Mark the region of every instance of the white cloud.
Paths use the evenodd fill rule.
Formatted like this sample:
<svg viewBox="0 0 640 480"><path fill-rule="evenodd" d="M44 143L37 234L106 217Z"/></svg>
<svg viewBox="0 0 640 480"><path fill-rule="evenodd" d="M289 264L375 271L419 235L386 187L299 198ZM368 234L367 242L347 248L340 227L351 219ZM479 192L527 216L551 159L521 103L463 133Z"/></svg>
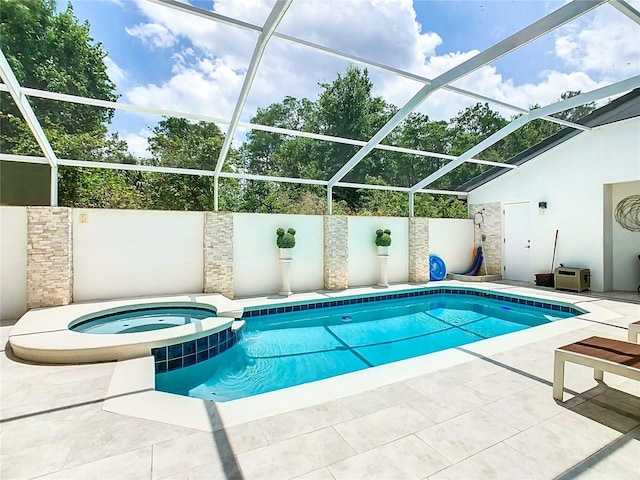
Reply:
<svg viewBox="0 0 640 480"><path fill-rule="evenodd" d="M609 81L614 81L640 74L640 31L636 24L609 5L607 5L594 11L592 16L585 20L576 22L564 28L555 40L555 53L568 67L575 68Z"/></svg>
<svg viewBox="0 0 640 480"><path fill-rule="evenodd" d="M103 59L106 67L107 74L113 83L117 85L121 85L126 78L126 72L111 58L108 56Z"/></svg>
<svg viewBox="0 0 640 480"><path fill-rule="evenodd" d="M188 112L218 117L230 118L233 111L242 81L242 75L236 73L218 59L207 58L199 61L180 64L174 68L174 75L168 80L160 84L150 84L129 89L125 94L126 99L134 104L144 106Z"/></svg>
<svg viewBox="0 0 640 480"><path fill-rule="evenodd" d="M151 46L153 48L166 48L171 47L176 44L177 40L174 34L167 28L161 24L153 23L142 24L142 23L130 28L128 27L124 29L129 35L140 38L144 44Z"/></svg>
<svg viewBox="0 0 640 480"><path fill-rule="evenodd" d="M148 158L150 155L148 150L148 139L152 132L148 128L144 128L137 133L125 132L120 133L121 138L127 142L129 152L133 155L139 158Z"/></svg>
<svg viewBox="0 0 640 480"><path fill-rule="evenodd" d="M138 104L225 117L231 117L257 38L257 34L182 13L141 0L137 4L150 23L139 24L129 30L152 46L173 47L172 56L174 63L170 78L129 89L124 96L130 101ZM311 1L293 2L277 31L431 78L476 55L478 50L437 53L435 49L443 44L440 32L423 32L410 0L365 0L359 1ZM494 66L486 66L456 82L456 86L525 108L537 103L543 105L554 102L566 90L588 91L637 73L639 66L639 30L635 24L611 7L606 5L593 11L587 19L572 23L556 35L555 54L562 62L552 67L543 65L539 77L524 83L514 81ZM346 61L274 38L268 45L245 107L243 119L248 120L258 108L280 101L287 95L315 99L320 90L317 82L330 82L349 65ZM369 68L376 94L401 107L423 84ZM216 12L261 26L274 4L274 0L218 0L213 4ZM477 100L439 90L429 97L419 109L435 119L448 119ZM502 111L507 117L514 112ZM539 61L526 58L521 61Z"/></svg>

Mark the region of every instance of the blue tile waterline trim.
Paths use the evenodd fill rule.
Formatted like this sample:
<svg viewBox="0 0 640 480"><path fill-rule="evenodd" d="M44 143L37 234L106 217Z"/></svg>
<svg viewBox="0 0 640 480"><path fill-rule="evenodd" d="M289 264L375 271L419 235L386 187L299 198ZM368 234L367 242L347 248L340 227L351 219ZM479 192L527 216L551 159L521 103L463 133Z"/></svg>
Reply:
<svg viewBox="0 0 640 480"><path fill-rule="evenodd" d="M155 367L155 373L162 373L193 365L197 363L203 362L224 352L236 344L240 336L240 330L234 330L230 327L227 329L195 339L184 342L151 349L151 353L154 357Z"/></svg>
<svg viewBox="0 0 640 480"><path fill-rule="evenodd" d="M259 316L298 311L374 302L414 297L418 297L442 294L469 295L514 303L579 315L587 312L569 305L557 304L536 299L500 294L491 292L459 288L443 288L436 288L379 295L374 295L328 300L276 307L272 306L254 309L245 308L242 319Z"/></svg>

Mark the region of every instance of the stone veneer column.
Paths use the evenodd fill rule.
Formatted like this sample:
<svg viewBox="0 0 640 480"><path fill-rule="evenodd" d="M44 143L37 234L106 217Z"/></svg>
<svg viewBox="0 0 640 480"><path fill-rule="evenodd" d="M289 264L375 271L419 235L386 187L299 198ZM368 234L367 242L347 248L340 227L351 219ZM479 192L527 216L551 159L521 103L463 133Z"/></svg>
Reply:
<svg viewBox="0 0 640 480"><path fill-rule="evenodd" d="M428 282L430 279L429 256L429 218L423 217L409 217L409 282Z"/></svg>
<svg viewBox="0 0 640 480"><path fill-rule="evenodd" d="M469 211L471 218L474 218L475 213L482 212L485 221L479 227L474 226L474 242L475 246L481 245L481 235L486 235L483 241L484 247L483 253L484 257L483 264L487 265L487 274L492 275L502 275L502 208L500 202L473 205L469 205ZM484 265L482 265L479 274L484 275Z"/></svg>
<svg viewBox="0 0 640 480"><path fill-rule="evenodd" d="M325 215L323 219L324 233L324 288L327 290L339 290L348 288L348 217L344 216Z"/></svg>
<svg viewBox="0 0 640 480"><path fill-rule="evenodd" d="M64 207L27 207L27 309L66 305L72 303L73 289L72 227L72 209Z"/></svg>
<svg viewBox="0 0 640 480"><path fill-rule="evenodd" d="M205 212L204 227L204 293L219 293L231 299L234 297L233 254L233 213Z"/></svg>

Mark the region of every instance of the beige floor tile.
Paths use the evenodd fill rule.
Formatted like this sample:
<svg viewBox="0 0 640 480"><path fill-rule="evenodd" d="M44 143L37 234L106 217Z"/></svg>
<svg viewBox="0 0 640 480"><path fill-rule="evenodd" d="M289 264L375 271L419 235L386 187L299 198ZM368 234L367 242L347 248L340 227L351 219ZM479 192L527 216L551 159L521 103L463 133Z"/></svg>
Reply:
<svg viewBox="0 0 640 480"><path fill-rule="evenodd" d="M236 457L244 478L254 480L265 479L270 480L288 478L299 476L337 462L355 454L353 450L332 427L323 429L241 454Z"/></svg>
<svg viewBox="0 0 640 480"><path fill-rule="evenodd" d="M410 405L435 423L439 423L490 403L495 399L464 385L455 387L445 388L438 389L429 394L408 402Z"/></svg>
<svg viewBox="0 0 640 480"><path fill-rule="evenodd" d="M52 418L47 415L38 415L18 420L3 422L0 432L0 443L2 454L10 455L19 453L24 450L33 447L40 447L47 448L54 445L71 447L73 440L70 434L74 424L73 418Z"/></svg>
<svg viewBox="0 0 640 480"><path fill-rule="evenodd" d="M234 455L257 448L268 445L268 442L258 422L247 423L225 428L214 432L213 436L218 446L228 444L231 450Z"/></svg>
<svg viewBox="0 0 640 480"><path fill-rule="evenodd" d="M492 356L491 360L499 363L504 369L521 373L524 375L529 375L541 382L552 382L553 374L553 349L538 350L529 346L525 346L520 348L515 349Z"/></svg>
<svg viewBox="0 0 640 480"><path fill-rule="evenodd" d="M637 480L640 476L640 427L609 444L610 445L578 463L557 478L559 480L586 479L596 479Z"/></svg>
<svg viewBox="0 0 640 480"><path fill-rule="evenodd" d="M158 480L250 480L247 478L243 477L236 462L235 458L231 457L226 458L199 466L185 471L181 471Z"/></svg>
<svg viewBox="0 0 640 480"><path fill-rule="evenodd" d="M0 401L0 418L3 422L21 420L31 417L42 416L49 412L55 401L55 399L51 399L38 403L31 403L27 405L19 405L8 408L3 408ZM1 391L3 387L0 387Z"/></svg>
<svg viewBox="0 0 640 480"><path fill-rule="evenodd" d="M427 395L438 389L461 385L474 379L478 379L491 374L501 371L500 367L489 362L481 360L476 360L429 374L413 378L405 381L407 385L424 395Z"/></svg>
<svg viewBox="0 0 640 480"><path fill-rule="evenodd" d="M606 447L610 443L619 438L622 434L610 428L570 411L567 411L542 422L506 440L505 443L537 463L539 471L546 477L554 477L561 474L586 458Z"/></svg>
<svg viewBox="0 0 640 480"><path fill-rule="evenodd" d="M2 385L3 394L2 399L2 409L9 409L47 402L54 403L57 397L70 391L66 387L58 385L45 385L31 379L29 382L13 382L9 385L5 384Z"/></svg>
<svg viewBox="0 0 640 480"><path fill-rule="evenodd" d="M334 401L259 420L259 423L269 443L274 443L320 429L354 418L354 415L343 405L338 401Z"/></svg>
<svg viewBox="0 0 640 480"><path fill-rule="evenodd" d="M15 480L31 478L55 472L62 469L70 450L69 445L53 443L48 445L44 448L40 446L23 449L9 455L4 454L0 456L0 477L4 480Z"/></svg>
<svg viewBox="0 0 640 480"><path fill-rule="evenodd" d="M640 409L635 410L636 415L632 415L630 406L620 403L615 403L608 401L603 395L599 395L574 407L572 410L576 414L606 426L621 433L626 433L638 426L640 423Z"/></svg>
<svg viewBox="0 0 640 480"><path fill-rule="evenodd" d="M451 462L456 463L513 435L517 434L518 430L502 422L495 417L481 410L475 410L420 431L416 435L426 443L437 451Z"/></svg>
<svg viewBox="0 0 640 480"><path fill-rule="evenodd" d="M327 467L323 467L325 468L318 469L298 477L295 477L295 480L335 480L335 477L331 473Z"/></svg>
<svg viewBox="0 0 640 480"><path fill-rule="evenodd" d="M473 380L466 383L467 386L474 389L483 394L496 399L505 397L535 386L541 383L524 375L507 370L502 371Z"/></svg>
<svg viewBox="0 0 640 480"><path fill-rule="evenodd" d="M70 469L66 469L44 477L41 479L52 480L111 480L115 479L122 480L134 480L151 478L151 470L152 448L151 446L81 465Z"/></svg>
<svg viewBox="0 0 640 480"><path fill-rule="evenodd" d="M625 379L625 380L615 386L615 389L619 390L626 393L630 394L636 397L640 397L640 382L633 380L629 379Z"/></svg>
<svg viewBox="0 0 640 480"><path fill-rule="evenodd" d="M421 430L433 424L430 420L420 413L407 405L402 404L342 423L334 427L339 434L358 452L363 452Z"/></svg>
<svg viewBox="0 0 640 480"><path fill-rule="evenodd" d="M223 458L232 456L232 452L228 443L222 442L218 443L211 432L201 432L182 436L166 441L153 444L153 479L159 479L184 472L209 463L218 462Z"/></svg>
<svg viewBox="0 0 640 480"><path fill-rule="evenodd" d="M76 423L69 433L73 439L72 449L64 468L67 468L98 460L107 456L112 456L192 433L192 430L181 427L130 417L126 417L101 411L87 413Z"/></svg>
<svg viewBox="0 0 640 480"><path fill-rule="evenodd" d="M603 393L593 398L593 402L605 407L629 416L640 418L640 382L631 380L628 386L628 381L622 385L631 387L632 382L636 388L629 388L626 390L622 390L618 387L614 388L606 388Z"/></svg>
<svg viewBox="0 0 640 480"><path fill-rule="evenodd" d="M157 480L250 480L247 478L243 477L239 467L234 457L228 457L210 463L206 463L197 467L187 470L183 470Z"/></svg>
<svg viewBox="0 0 640 480"><path fill-rule="evenodd" d="M565 412L566 408L557 404L553 398L552 393L552 387L545 385L539 385L481 407L483 411L487 412L495 417L521 431L525 430L530 427L555 415Z"/></svg>
<svg viewBox="0 0 640 480"><path fill-rule="evenodd" d="M63 391L58 394L53 402L52 409L76 409L86 411L91 408L96 409L100 409L106 395L111 376L97 378L74 382L70 384L62 386Z"/></svg>
<svg viewBox="0 0 640 480"><path fill-rule="evenodd" d="M506 480L533 480L546 478L539 473L535 462L501 442L429 477L429 480L478 480L483 479Z"/></svg>
<svg viewBox="0 0 640 480"><path fill-rule="evenodd" d="M421 479L450 465L450 462L414 435L410 435L342 461L328 467L336 480L349 479Z"/></svg>
<svg viewBox="0 0 640 480"><path fill-rule="evenodd" d="M339 401L344 405L357 417L361 416L409 401L422 395L418 392L404 383L395 383L390 385L385 386L356 395L347 397Z"/></svg>
<svg viewBox="0 0 640 480"><path fill-rule="evenodd" d="M46 385L69 385L78 382L91 382L97 378L106 376L110 377L115 367L115 363L101 363L99 364L88 364L82 365L60 366L54 368L56 369L41 378L42 383Z"/></svg>

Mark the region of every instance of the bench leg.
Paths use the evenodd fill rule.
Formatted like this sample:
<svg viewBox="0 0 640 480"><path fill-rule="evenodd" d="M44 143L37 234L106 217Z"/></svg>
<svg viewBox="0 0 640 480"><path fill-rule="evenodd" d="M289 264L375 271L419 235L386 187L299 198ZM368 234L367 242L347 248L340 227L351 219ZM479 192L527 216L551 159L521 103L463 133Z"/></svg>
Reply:
<svg viewBox="0 0 640 480"><path fill-rule="evenodd" d="M554 357L554 363L553 386L553 398L562 402L563 400L564 377L565 361L560 357L559 352L556 351Z"/></svg>
<svg viewBox="0 0 640 480"><path fill-rule="evenodd" d="M594 379L599 382L602 382L603 380L604 371L602 370L594 369Z"/></svg>

